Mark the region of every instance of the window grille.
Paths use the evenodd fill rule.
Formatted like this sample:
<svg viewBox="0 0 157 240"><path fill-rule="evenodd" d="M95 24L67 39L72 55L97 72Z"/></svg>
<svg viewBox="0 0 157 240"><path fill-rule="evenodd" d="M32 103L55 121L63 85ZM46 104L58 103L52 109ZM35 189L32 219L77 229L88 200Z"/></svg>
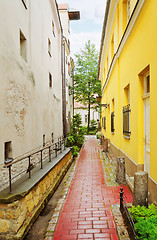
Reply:
<svg viewBox="0 0 157 240"><path fill-rule="evenodd" d="M111 114L111 131L113 134L115 130L114 127L114 118L115 116L113 111Z"/></svg>
<svg viewBox="0 0 157 240"><path fill-rule="evenodd" d="M131 109L130 108L130 104L128 105L123 107L123 135L126 136L130 137L131 132L130 131L130 115Z"/></svg>
<svg viewBox="0 0 157 240"><path fill-rule="evenodd" d="M106 117L104 117L104 130L106 130Z"/></svg>

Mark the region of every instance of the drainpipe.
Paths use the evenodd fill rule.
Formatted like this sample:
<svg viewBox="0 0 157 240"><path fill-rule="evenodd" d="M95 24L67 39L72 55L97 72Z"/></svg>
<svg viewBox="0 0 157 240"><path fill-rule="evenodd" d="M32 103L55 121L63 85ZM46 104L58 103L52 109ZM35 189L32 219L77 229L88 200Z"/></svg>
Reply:
<svg viewBox="0 0 157 240"><path fill-rule="evenodd" d="M63 136L66 137L66 91L65 76L65 44L63 34L63 30L62 32L62 111L63 127Z"/></svg>

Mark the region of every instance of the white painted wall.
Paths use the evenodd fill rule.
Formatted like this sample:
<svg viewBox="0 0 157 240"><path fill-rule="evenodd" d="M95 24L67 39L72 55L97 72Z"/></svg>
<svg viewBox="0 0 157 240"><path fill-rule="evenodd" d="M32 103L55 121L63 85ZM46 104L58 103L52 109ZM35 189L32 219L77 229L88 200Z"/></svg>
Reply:
<svg viewBox="0 0 157 240"><path fill-rule="evenodd" d="M46 142L51 141L51 134L54 133L54 138L61 136L63 131L62 122L62 90L61 67L61 29L57 10L55 0L39 0L35 1L27 0L27 10L21 0L4 0L0 2L0 86L0 161L0 173L1 185L6 179L5 169L3 171L4 159L4 142L12 141L12 157L15 158L25 153L42 145L43 143L43 135L46 134ZM20 56L20 29L26 38L27 52L27 62ZM48 53L48 37L51 41L52 45L52 58ZM53 87L49 89L49 71L53 77ZM55 37L52 31L52 20L54 21L55 27Z"/></svg>
<svg viewBox="0 0 157 240"><path fill-rule="evenodd" d="M85 115L87 115L87 121L88 121L88 113L88 109L82 108L75 108L74 110L74 114L80 113L82 120L82 126L87 126L87 124L88 122L86 122L85 121ZM90 119L93 120L93 119L97 121L99 118L99 114L95 109L91 108L90 111Z"/></svg>
<svg viewBox="0 0 157 240"><path fill-rule="evenodd" d="M73 113L73 99L72 95L69 95L69 86L72 86L72 82L71 73L69 75L68 70L68 66L69 64L71 68L71 62L70 49L68 45L68 41L70 42L69 38L70 34L70 24L68 12L68 8L66 9L60 9L59 11L62 25L63 31L63 35L65 39L65 72L66 90L66 114L67 128L70 128L69 123L68 125L69 117L69 113L70 115L70 119L72 119ZM66 60L67 58L67 62ZM66 129L68 130L70 129Z"/></svg>

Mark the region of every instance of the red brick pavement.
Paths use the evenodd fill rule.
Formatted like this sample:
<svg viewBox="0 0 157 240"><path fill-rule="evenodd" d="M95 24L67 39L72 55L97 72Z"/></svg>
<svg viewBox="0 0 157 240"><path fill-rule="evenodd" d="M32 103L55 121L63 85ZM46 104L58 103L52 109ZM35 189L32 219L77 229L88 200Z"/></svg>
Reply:
<svg viewBox="0 0 157 240"><path fill-rule="evenodd" d="M100 148L97 143L96 139L90 137L86 142L84 147L81 152L78 163L74 179L73 180L65 203L62 210L54 235L54 240L75 240L79 239L83 240L92 239L97 240L101 239L108 240L118 240L116 229L113 216L111 210L111 204L119 204L119 193L120 187L107 187L105 183L102 165L98 151ZM132 202L132 196L126 186L122 186L125 192L125 202Z"/></svg>

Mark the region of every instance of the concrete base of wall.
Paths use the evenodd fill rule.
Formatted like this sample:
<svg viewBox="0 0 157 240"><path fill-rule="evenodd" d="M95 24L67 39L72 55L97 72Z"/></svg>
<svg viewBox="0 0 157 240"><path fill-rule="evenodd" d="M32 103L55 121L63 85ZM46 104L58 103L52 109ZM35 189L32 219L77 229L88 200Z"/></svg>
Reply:
<svg viewBox="0 0 157 240"><path fill-rule="evenodd" d="M60 158L58 162L41 177L41 179L34 183L28 191L28 189L19 195L13 194L14 197L10 197L9 194L4 196L3 192L3 199L1 196L0 203L0 240L22 240L25 236L36 219L39 215L42 210L55 191L65 175L69 168L73 160L72 154L70 149L65 151L57 158Z"/></svg>
<svg viewBox="0 0 157 240"><path fill-rule="evenodd" d="M137 164L132 160L123 152L120 149L116 148L110 141L110 148L113 153L116 157L124 157L125 159L126 169L126 173L131 177L132 177L135 175L133 174L139 171L143 171L144 169L144 165L142 164Z"/></svg>
<svg viewBox="0 0 157 240"><path fill-rule="evenodd" d="M140 171L144 171L144 164L137 164L132 160L123 152L110 142L110 148L111 150L115 156L116 157L124 157L125 159L126 171L127 175L126 180L127 178L127 184L129 188L133 195L134 191L134 175L135 173ZM148 194L149 203L154 203L157 207L157 183L153 181L149 176L148 178L148 188L149 196Z"/></svg>

